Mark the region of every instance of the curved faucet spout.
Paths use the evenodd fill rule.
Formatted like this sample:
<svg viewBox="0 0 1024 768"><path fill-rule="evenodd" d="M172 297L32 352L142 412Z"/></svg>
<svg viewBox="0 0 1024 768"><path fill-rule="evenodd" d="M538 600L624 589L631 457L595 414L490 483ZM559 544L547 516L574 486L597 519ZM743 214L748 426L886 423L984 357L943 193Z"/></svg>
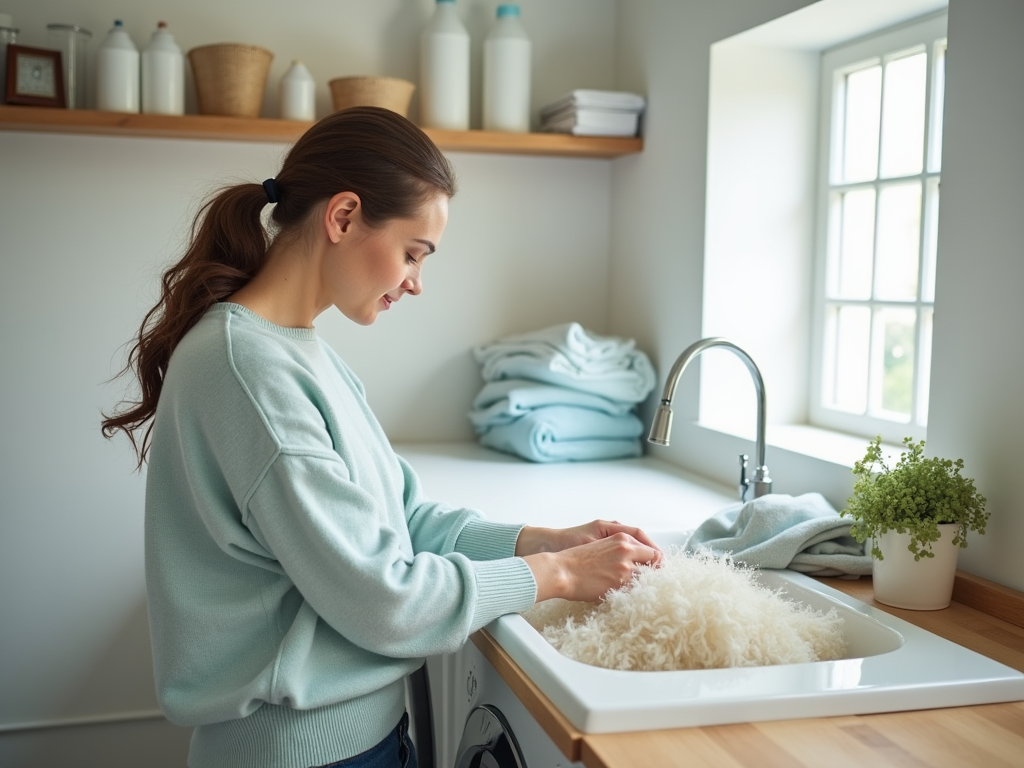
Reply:
<svg viewBox="0 0 1024 768"><path fill-rule="evenodd" d="M753 481L746 477L746 455L740 455L741 473L739 488L741 500L747 500L752 489L754 498L770 493L772 482L765 464L766 400L763 378L752 358L742 349L724 338L712 337L699 340L684 350L674 363L667 377L661 401L651 425L648 441L655 444L668 446L671 429L672 415L671 405L679 379L691 360L707 349L717 347L729 349L741 358L753 378L757 399L756 465Z"/></svg>

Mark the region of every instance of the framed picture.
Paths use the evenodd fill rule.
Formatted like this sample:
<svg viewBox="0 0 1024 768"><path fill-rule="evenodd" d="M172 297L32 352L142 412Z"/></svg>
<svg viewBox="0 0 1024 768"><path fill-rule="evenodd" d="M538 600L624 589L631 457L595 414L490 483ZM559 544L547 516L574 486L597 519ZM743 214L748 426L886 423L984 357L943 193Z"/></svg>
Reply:
<svg viewBox="0 0 1024 768"><path fill-rule="evenodd" d="M7 62L6 103L11 104L37 106L48 106L62 108L66 106L61 51L42 49L14 44L7 47Z"/></svg>

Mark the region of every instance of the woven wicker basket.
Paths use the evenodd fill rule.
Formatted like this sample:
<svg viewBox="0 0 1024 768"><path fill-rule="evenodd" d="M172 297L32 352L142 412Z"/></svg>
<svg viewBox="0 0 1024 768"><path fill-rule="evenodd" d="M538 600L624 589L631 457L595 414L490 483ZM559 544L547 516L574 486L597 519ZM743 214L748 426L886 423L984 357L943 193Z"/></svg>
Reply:
<svg viewBox="0 0 1024 768"><path fill-rule="evenodd" d="M334 109L339 110L355 106L375 106L389 109L403 116L407 116L411 98L416 87L413 83L399 78L370 76L336 78L329 81Z"/></svg>
<svg viewBox="0 0 1024 768"><path fill-rule="evenodd" d="M259 116L265 91L268 74L273 55L270 51L257 46L243 44L223 43L197 47L188 51L188 58L194 75L200 113L206 115L216 115L254 118Z"/></svg>

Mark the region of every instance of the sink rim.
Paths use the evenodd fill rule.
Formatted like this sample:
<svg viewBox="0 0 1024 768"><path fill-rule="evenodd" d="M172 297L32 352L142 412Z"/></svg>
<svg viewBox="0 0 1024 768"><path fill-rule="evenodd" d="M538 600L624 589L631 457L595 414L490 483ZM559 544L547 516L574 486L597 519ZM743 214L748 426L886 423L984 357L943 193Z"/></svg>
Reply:
<svg viewBox="0 0 1024 768"><path fill-rule="evenodd" d="M837 660L775 666L657 672L639 672L604 669L567 658L551 646L520 614L499 617L485 628L576 729L590 734L785 719L862 714L1024 700L1024 674L847 595L801 573L790 571L764 572L772 578L783 579L796 598L805 589L894 632L903 640L899 647L880 654Z"/></svg>

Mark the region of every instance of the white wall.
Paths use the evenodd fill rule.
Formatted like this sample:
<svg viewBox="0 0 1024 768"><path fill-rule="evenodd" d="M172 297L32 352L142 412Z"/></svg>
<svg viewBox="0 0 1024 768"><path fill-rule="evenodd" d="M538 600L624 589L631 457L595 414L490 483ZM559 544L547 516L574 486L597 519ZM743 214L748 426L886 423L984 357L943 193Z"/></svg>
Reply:
<svg viewBox="0 0 1024 768"><path fill-rule="evenodd" d="M949 40L943 146L942 199L939 219L936 308L927 447L938 455L964 458L968 474L987 497L992 517L985 537L973 537L959 562L967 570L1024 591L1024 507L1020 482L1024 440L1024 408L1021 401L1024 377L1024 300L1024 204L1020 186L1024 173L1024 50L1019 39L1024 28L1024 4L1018 0L951 0L948 23Z"/></svg>
<svg viewBox="0 0 1024 768"><path fill-rule="evenodd" d="M175 253L198 197L226 175L260 179L274 171L283 146L0 133L0 423L4 431L0 462L0 723L152 708L141 567L141 478L132 475L125 445L99 439L97 413L116 399L117 389L102 383L121 363L121 350L148 303L158 271ZM461 416L476 385L467 347L496 335L572 318L601 331L636 337L662 371L702 332L709 49L713 43L808 4L806 0L533 0L522 5L545 76L536 80L535 106L575 86L616 87L648 94L644 153L610 162L452 154L463 182L442 247L427 267L425 295L400 305L372 329L357 330L325 315L319 328L359 370L390 433L403 440L457 438L470 434ZM1018 182L1022 175L1020 82L1024 81L1024 55L1013 34L1024 27L1020 0L952 0L949 19L950 48L936 327L929 450L965 458L994 515L986 538L973 537L962 563L975 572L1024 590L1024 522L1016 481L1024 414L1016 394L1024 368L1017 338L1024 324L1016 288L1023 284ZM311 0L301 3L181 0L169 19L183 47L230 38L269 45L277 54L272 82L295 55L305 58L321 82L321 115L326 111L326 78L365 71L415 77L415 39L430 2ZM143 738L153 765L164 744L168 765L181 765L184 736L157 722L0 735L0 765L49 765L74 754L82 765L133 765ZM46 21L77 21L99 32L121 14L139 43L167 6L151 2L5 0L27 44L44 42ZM673 447L658 455L728 484L735 479L735 455L750 444L685 422L697 419L697 376L688 374L679 390ZM844 466L775 449L768 457L779 492L821 491L837 505L848 495L852 477ZM458 0L479 44L491 8L476 0Z"/></svg>
<svg viewBox="0 0 1024 768"><path fill-rule="evenodd" d="M815 142L817 122L818 54L811 51L742 43L742 35L711 47L703 293L702 335L725 337L737 344L756 361L770 395L767 417L769 424L806 422L814 203ZM754 433L757 401L751 379L738 356L717 350L701 357L700 423L738 434Z"/></svg>
<svg viewBox="0 0 1024 768"><path fill-rule="evenodd" d="M936 313L928 453L965 459L967 472L987 496L992 517L986 537L971 536L961 564L970 571L1020 590L1024 588L1024 561L1018 552L1024 541L1024 519L1018 483L1024 415L1019 394L1024 365L1019 339L1024 323L1019 293L1024 269L1019 181L1024 160L1021 140L1024 53L1015 38L1024 27L1024 5L1017 0L951 0L949 10L942 205L940 210ZM612 186L613 212L610 323L614 333L635 336L664 372L683 348L702 335L708 106L709 50L711 44L809 4L802 0L696 0L686 3L620 0L618 11L618 87L646 92L651 105L645 118L645 150L642 156L615 161ZM688 372L678 388L673 445L658 455L727 484L736 481L736 454L750 451L750 442L697 425L699 377ZM767 458L778 493L822 492L838 508L844 507L854 480L847 466L772 447Z"/></svg>
<svg viewBox="0 0 1024 768"><path fill-rule="evenodd" d="M680 351L703 335L705 239L710 47L715 43L806 5L806 0L697 0L685 3L620 0L617 20L619 77L616 87L648 93L649 106L644 119L645 151L639 157L617 160L613 169L612 206L616 219L612 230L611 327L616 334L633 336L651 353L658 371L667 371ZM659 456L731 485L738 477L736 454L752 452L750 442L698 426L698 364L681 379L674 406L676 418L671 447L657 450ZM814 486L836 504L847 495L849 470L819 461ZM767 456L777 492L798 493L801 484L790 466L801 458L776 448ZM737 305L745 300L741 291L736 297Z"/></svg>
<svg viewBox="0 0 1024 768"><path fill-rule="evenodd" d="M47 23L74 23L93 32L89 47L94 55L114 20L120 18L138 48L144 47L159 20L165 20L183 51L202 45L225 42L259 45L274 53L262 115L278 116L277 84L293 59L304 60L317 82L317 110L320 117L332 110L328 82L331 78L358 75L387 75L417 82L419 34L434 10L434 0L296 0L288 3L280 0L219 0L215 2L147 0L3 0L1 12L12 14L15 26L21 30L18 43L49 47ZM614 26L615 0L520 0L523 24L533 43L534 73L531 98L534 110L576 87L609 87L614 74ZM482 45L493 20L497 3L484 0L456 0L459 14L471 35L472 75L471 118L474 128L481 125L481 77ZM193 83L189 77L187 111L196 112ZM414 94L411 117L418 115L418 94ZM89 82L89 99L95 90Z"/></svg>
<svg viewBox="0 0 1024 768"><path fill-rule="evenodd" d="M280 145L0 132L0 408L0 752L2 766L50 765L73 756L84 765L137 765L137 743L148 740L147 758L181 766L189 731L147 721L4 733L11 726L155 714L142 565L142 477L134 473L126 441L104 442L98 430L100 411L111 408L123 392L121 382L105 383L123 364L126 343L153 300L160 272L179 254L192 216L206 194L223 182L263 179L275 173L287 148ZM360 374L389 436L400 441L472 439L466 412L480 382L469 348L502 335L575 319L598 332L607 331L610 160L450 154L461 182L441 246L424 269L424 295L403 301L371 328L359 328L328 312L317 321L318 330ZM183 0L172 7L150 2L6 0L0 9L13 15L23 43L46 45L45 23L71 20L101 33L119 16L140 44L164 12L183 48L224 39L263 44L276 52L265 114L273 114L272 88L292 57L303 56L320 82L320 114L327 114L327 77L368 72L415 78L417 35L433 4L427 1L306 0L300 3ZM613 86L614 0L563 0L557 4L526 1L522 16L535 45L535 105L578 86ZM495 6L482 0L458 0L478 52Z"/></svg>

